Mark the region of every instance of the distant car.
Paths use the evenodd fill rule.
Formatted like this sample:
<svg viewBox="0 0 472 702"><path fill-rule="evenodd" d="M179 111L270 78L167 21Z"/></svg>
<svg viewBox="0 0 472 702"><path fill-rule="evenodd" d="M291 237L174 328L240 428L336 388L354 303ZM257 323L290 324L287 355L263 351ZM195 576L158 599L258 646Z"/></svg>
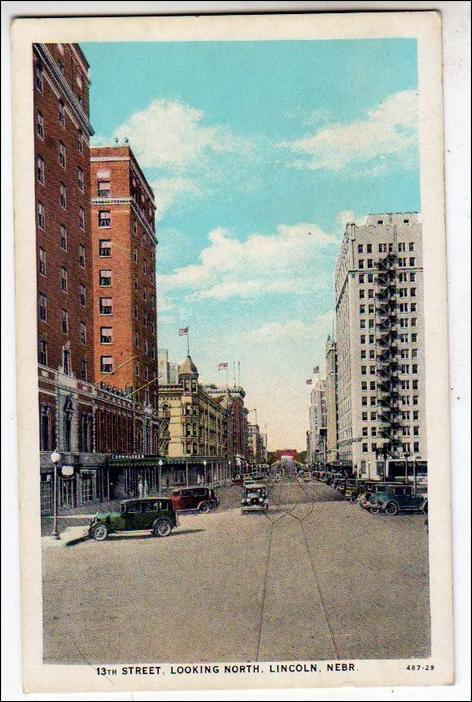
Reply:
<svg viewBox="0 0 472 702"><path fill-rule="evenodd" d="M170 535L173 529L179 525L179 521L172 503L170 499L150 497L137 499L128 499L120 502L120 512L96 512L89 526L89 536L98 541L104 541L111 533L149 530L154 536L163 537Z"/></svg>
<svg viewBox="0 0 472 702"><path fill-rule="evenodd" d="M232 484L235 485L242 485L243 481L243 477L240 475L236 475L232 480Z"/></svg>
<svg viewBox="0 0 472 702"><path fill-rule="evenodd" d="M381 512L391 515L395 515L400 512L409 511L422 511L425 503L425 498L424 494L414 492L410 486L407 485L393 491L389 491L373 493L363 506L374 514Z"/></svg>
<svg viewBox="0 0 472 702"><path fill-rule="evenodd" d="M246 485L244 488L243 495L241 501L241 512L254 511L261 511L266 512L269 508L269 504L267 494L267 489L265 485L261 483L255 483L250 485Z"/></svg>
<svg viewBox="0 0 472 702"><path fill-rule="evenodd" d="M219 504L219 500L214 489L203 487L190 487L186 488L174 489L171 494L170 498L176 511L196 510L205 513L217 508Z"/></svg>

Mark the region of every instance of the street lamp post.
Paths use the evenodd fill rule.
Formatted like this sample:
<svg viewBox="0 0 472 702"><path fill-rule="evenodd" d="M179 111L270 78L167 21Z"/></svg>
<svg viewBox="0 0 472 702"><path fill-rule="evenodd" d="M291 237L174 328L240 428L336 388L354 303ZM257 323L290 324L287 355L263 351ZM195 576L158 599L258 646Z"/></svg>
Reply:
<svg viewBox="0 0 472 702"><path fill-rule="evenodd" d="M204 479L206 483L207 481L207 476L206 469L207 463L206 459L203 460L204 474Z"/></svg>
<svg viewBox="0 0 472 702"><path fill-rule="evenodd" d="M55 450L50 456L53 467L53 530L51 536L54 539L59 540L60 538L58 527L58 501L57 478L57 465L59 462L61 457L59 453Z"/></svg>
<svg viewBox="0 0 472 702"><path fill-rule="evenodd" d="M163 462L161 458L158 462L159 470L158 478L159 482L159 497L163 496L162 495L162 470Z"/></svg>

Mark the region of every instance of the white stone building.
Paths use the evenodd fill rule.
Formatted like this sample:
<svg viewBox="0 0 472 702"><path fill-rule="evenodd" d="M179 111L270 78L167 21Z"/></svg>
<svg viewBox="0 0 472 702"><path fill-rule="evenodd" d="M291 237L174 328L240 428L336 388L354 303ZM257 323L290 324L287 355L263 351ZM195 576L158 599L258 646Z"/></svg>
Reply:
<svg viewBox="0 0 472 702"><path fill-rule="evenodd" d="M351 465L358 476L383 477L394 459L412 461L426 461L424 349L422 226L418 213L370 214L364 225L347 224L337 261L335 276L337 364L338 449L340 461Z"/></svg>
<svg viewBox="0 0 472 702"><path fill-rule="evenodd" d="M326 434L327 426L326 403L326 380L320 376L319 370L316 369L312 381L312 390L310 394L309 425L307 440L307 461L310 465L326 463Z"/></svg>

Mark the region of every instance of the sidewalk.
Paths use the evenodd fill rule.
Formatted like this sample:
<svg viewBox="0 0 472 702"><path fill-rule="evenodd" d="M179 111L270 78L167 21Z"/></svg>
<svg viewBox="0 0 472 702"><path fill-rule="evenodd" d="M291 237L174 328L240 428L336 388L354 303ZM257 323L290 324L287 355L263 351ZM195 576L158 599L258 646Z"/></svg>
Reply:
<svg viewBox="0 0 472 702"><path fill-rule="evenodd" d="M85 539L88 533L88 530L86 526L82 525L83 526L68 526L60 532L60 539L55 539L51 537L50 533L42 536L41 540L42 548L52 548L69 547L81 542ZM52 530L52 524L51 526L51 532Z"/></svg>

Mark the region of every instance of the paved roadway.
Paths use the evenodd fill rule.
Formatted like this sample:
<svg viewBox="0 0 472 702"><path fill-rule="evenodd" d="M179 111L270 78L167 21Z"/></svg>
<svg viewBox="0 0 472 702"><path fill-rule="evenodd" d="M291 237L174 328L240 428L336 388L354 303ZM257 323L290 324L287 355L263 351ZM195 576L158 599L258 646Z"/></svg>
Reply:
<svg viewBox="0 0 472 702"><path fill-rule="evenodd" d="M70 547L53 548L43 538L44 661L54 663L192 662L221 661L296 660L421 657L429 654L429 614L427 536L423 515L373 516L355 505L340 500L331 488L321 483L300 483L293 475L271 486L269 513L241 514L239 507L241 487L222 488L220 510L207 515L191 514L182 516L180 528L164 540L140 535L116 535L101 543L89 541Z"/></svg>

